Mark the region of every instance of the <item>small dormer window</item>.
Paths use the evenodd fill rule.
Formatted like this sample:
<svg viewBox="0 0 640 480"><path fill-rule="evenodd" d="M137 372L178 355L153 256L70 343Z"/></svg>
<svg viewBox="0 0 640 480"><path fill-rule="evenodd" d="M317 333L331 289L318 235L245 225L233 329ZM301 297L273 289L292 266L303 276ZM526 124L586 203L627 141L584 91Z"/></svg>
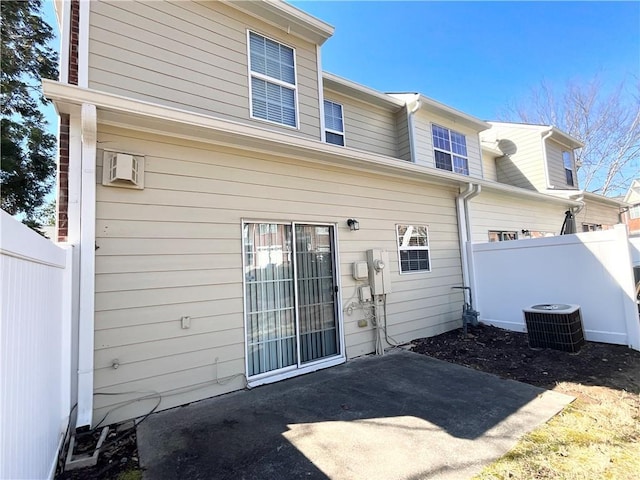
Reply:
<svg viewBox="0 0 640 480"><path fill-rule="evenodd" d="M345 145L344 123L343 118L343 108L341 104L326 100L324 102L325 130L325 134L326 142L336 145L343 146Z"/></svg>
<svg viewBox="0 0 640 480"><path fill-rule="evenodd" d="M297 89L295 65L295 50L292 48L253 32L248 33L251 107L251 117L279 124L296 128L298 124L296 102Z"/></svg>
<svg viewBox="0 0 640 480"><path fill-rule="evenodd" d="M573 169L573 162L571 153L567 151L563 151L563 160L565 171L566 178L566 182L568 186L574 186Z"/></svg>
<svg viewBox="0 0 640 480"><path fill-rule="evenodd" d="M469 175L467 148L466 145L466 137L462 134L437 125L433 124L432 129L435 164L436 168L442 169L465 175Z"/></svg>

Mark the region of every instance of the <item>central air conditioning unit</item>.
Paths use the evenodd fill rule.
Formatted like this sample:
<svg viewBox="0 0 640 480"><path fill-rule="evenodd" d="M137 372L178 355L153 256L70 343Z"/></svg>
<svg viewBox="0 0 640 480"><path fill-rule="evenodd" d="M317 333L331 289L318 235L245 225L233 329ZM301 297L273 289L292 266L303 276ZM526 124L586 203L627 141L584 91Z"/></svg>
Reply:
<svg viewBox="0 0 640 480"><path fill-rule="evenodd" d="M539 304L523 309L528 335L530 348L549 348L574 353L578 352L585 342L581 313L579 305L561 304Z"/></svg>

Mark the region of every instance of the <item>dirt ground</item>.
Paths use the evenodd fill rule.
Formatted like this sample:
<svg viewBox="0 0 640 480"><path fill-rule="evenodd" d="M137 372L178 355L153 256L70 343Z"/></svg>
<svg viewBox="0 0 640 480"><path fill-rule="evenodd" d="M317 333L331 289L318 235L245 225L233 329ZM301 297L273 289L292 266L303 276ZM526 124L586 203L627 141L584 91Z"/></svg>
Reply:
<svg viewBox="0 0 640 480"><path fill-rule="evenodd" d="M625 346L588 342L575 354L549 349L530 349L526 334L513 332L481 324L470 328L465 338L460 328L434 337L413 340L412 351L507 378L572 395L587 403L594 401L592 388L582 388L582 386L596 387L599 401L606 396L618 396L620 391L629 394L626 401L631 401L640 413L640 352L629 349ZM135 430L118 432L112 431L106 441L97 466L59 474L55 480L132 480L140 478ZM85 438L87 446L91 443L90 438ZM97 440L99 430L94 436Z"/></svg>
<svg viewBox="0 0 640 480"><path fill-rule="evenodd" d="M527 335L481 324L476 327L469 327L467 337L463 339L462 330L458 329L433 337L414 340L412 351L507 378L552 390L564 382L613 388L635 394L640 394L640 352L621 345L587 342L576 354L550 349L533 349L529 347Z"/></svg>
<svg viewBox="0 0 640 480"><path fill-rule="evenodd" d="M134 480L141 477L135 473L139 468L136 429L127 427L118 429L114 426L110 431L101 449L100 455L96 466L62 472L60 468L55 480ZM74 450L76 455L85 454L92 454L101 432L101 428L95 431L76 435L77 446Z"/></svg>

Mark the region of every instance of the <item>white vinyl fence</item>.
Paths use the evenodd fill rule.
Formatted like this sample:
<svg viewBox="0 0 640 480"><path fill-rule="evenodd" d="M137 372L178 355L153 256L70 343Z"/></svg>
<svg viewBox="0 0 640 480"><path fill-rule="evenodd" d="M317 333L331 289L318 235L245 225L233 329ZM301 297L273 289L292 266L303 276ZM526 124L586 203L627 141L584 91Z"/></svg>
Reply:
<svg viewBox="0 0 640 480"><path fill-rule="evenodd" d="M632 266L631 247L625 225L619 225L611 230L553 237L503 242L471 244L470 249L473 258L473 271L475 282L475 308L480 311L480 321L515 331L526 331L523 308L538 304L559 303L580 305L586 339L601 342L627 345L640 351L640 325L636 301Z"/></svg>
<svg viewBox="0 0 640 480"><path fill-rule="evenodd" d="M0 479L44 479L53 477L59 447L67 426L70 409L71 291L71 271L72 251L70 247L62 248L34 232L4 212L0 210L0 279L1 283L0 354Z"/></svg>

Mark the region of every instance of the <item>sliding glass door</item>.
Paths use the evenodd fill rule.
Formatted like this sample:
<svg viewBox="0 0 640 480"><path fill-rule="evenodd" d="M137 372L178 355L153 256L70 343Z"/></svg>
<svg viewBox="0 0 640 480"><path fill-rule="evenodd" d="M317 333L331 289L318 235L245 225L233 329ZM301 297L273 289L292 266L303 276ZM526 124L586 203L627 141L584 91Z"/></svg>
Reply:
<svg viewBox="0 0 640 480"><path fill-rule="evenodd" d="M334 226L327 225L257 223L245 223L243 227L243 242L245 277L245 296L247 363L249 377L287 369L293 369L340 354L340 333L338 329Z"/></svg>

